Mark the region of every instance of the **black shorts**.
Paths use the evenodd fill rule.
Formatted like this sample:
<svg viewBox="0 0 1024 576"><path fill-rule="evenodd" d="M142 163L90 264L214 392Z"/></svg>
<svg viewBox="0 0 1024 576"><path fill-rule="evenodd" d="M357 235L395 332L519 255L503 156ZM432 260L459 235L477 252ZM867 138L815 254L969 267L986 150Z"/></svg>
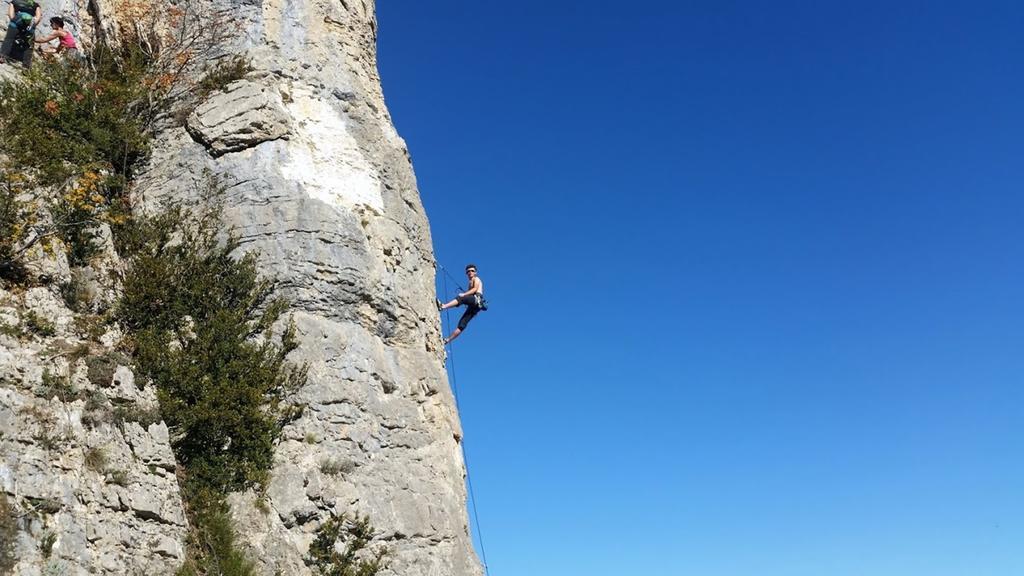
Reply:
<svg viewBox="0 0 1024 576"><path fill-rule="evenodd" d="M477 295L474 294L460 297L459 296L458 301L460 306L466 306L466 310L461 317L458 324L458 329L461 331L465 330L469 323L477 314L481 309Z"/></svg>

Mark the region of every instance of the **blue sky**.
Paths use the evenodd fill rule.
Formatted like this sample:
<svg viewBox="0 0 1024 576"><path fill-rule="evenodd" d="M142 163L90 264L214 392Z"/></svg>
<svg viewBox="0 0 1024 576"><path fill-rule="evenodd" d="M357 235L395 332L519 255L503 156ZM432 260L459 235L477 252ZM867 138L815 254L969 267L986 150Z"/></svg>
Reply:
<svg viewBox="0 0 1024 576"><path fill-rule="evenodd" d="M389 108L412 153L438 256L457 276L466 261L478 263L493 308L477 318L455 348L466 442L492 576L640 575L757 576L998 576L1024 574L1024 302L1024 5L1018 2L603 2L379 1L380 65Z"/></svg>

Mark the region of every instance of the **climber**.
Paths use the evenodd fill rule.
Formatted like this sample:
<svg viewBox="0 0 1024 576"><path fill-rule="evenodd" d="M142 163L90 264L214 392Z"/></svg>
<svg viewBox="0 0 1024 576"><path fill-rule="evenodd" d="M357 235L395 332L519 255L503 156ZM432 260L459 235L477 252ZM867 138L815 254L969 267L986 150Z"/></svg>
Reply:
<svg viewBox="0 0 1024 576"><path fill-rule="evenodd" d="M70 31L65 30L65 21L60 17L53 17L48 20L53 31L50 34L35 40L36 44L44 44L56 39L58 40L57 47L48 53L62 54L71 58L77 59L79 54L76 41L74 37Z"/></svg>
<svg viewBox="0 0 1024 576"><path fill-rule="evenodd" d="M0 52L0 61L20 60L26 69L30 66L32 55L32 40L35 29L42 17L41 6L34 0L10 0L7 12L9 22Z"/></svg>
<svg viewBox="0 0 1024 576"><path fill-rule="evenodd" d="M449 337L444 340L444 345L448 344L460 335L466 328L469 322L479 311L488 309L483 296L483 282L477 275L477 270L475 264L468 264L465 269L468 279L468 289L464 292L458 294L457 298L443 304L437 299L437 304L439 311L464 305L466 309L459 321L458 326Z"/></svg>

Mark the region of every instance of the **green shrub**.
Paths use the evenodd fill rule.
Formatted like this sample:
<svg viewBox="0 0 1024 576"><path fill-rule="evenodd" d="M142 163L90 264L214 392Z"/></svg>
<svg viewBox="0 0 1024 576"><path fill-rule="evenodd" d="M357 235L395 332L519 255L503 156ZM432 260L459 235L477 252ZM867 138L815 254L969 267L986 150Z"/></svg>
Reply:
<svg viewBox="0 0 1024 576"><path fill-rule="evenodd" d="M35 391L37 396L47 399L56 397L62 402L72 402L80 398L81 394L73 385L69 376L63 376L52 371L47 367L43 373L41 386Z"/></svg>
<svg viewBox="0 0 1024 576"><path fill-rule="evenodd" d="M97 252L97 225L102 222L119 222L128 215L128 185L150 154L152 129L158 117L170 106L170 94L181 82L182 74L170 75L164 70L163 56L148 49L146 40L130 33L115 45L100 40L92 47L87 61L40 61L20 80L0 83L0 134L0 153L8 160L2 171L9 185L0 197L0 230L7 241L0 241L0 275L12 277L18 274L18 259L29 245L54 236L63 239L72 266L86 265ZM17 188L31 188L43 201L30 208L10 202ZM43 209L51 218L39 217Z"/></svg>
<svg viewBox="0 0 1024 576"><path fill-rule="evenodd" d="M87 468L93 471L102 473L106 470L107 462L107 456L105 450L100 447L89 447L84 454L84 463Z"/></svg>
<svg viewBox="0 0 1024 576"><path fill-rule="evenodd" d="M191 526L189 559L179 574L252 574L252 565L236 547L225 494L249 488L264 489L273 461L273 448L285 423L296 417L300 410L285 400L305 380L305 369L286 362L286 355L297 346L293 327L289 326L276 339L271 329L286 311L286 302L273 297L274 282L260 277L255 254L236 257L238 241L232 237L221 239L220 189L212 180L198 209L189 211L176 204L167 205L160 213L127 222L114 233L119 251L127 256L129 265L115 314L132 344L139 377L155 383L161 414L173 431L172 447L183 470L182 484Z"/></svg>
<svg viewBox="0 0 1024 576"><path fill-rule="evenodd" d="M32 167L21 167L17 169L0 168L0 231L3 235L0 241L0 278L17 283L24 283L27 279L23 258L36 244L48 251L56 249L54 238L62 239L71 266L85 265L98 251L98 225L103 222L114 222L124 218L113 208L122 204L122 200L107 198L112 194L107 188L101 175L91 168L84 168L81 173L52 188L41 187L38 171ZM0 120L5 115L0 111Z"/></svg>
<svg viewBox="0 0 1024 576"><path fill-rule="evenodd" d="M128 474L122 470L107 470L106 475L106 483L112 484L124 487L128 485L129 481Z"/></svg>
<svg viewBox="0 0 1024 576"><path fill-rule="evenodd" d="M84 404L83 411L93 411L106 410L108 406L108 400L105 394L98 391L94 391L87 395L85 406Z"/></svg>
<svg viewBox="0 0 1024 576"><path fill-rule="evenodd" d="M88 309L90 302L90 296L89 291L85 284L77 277L73 277L72 279L59 285L60 294L66 306L72 311L82 313Z"/></svg>
<svg viewBox="0 0 1024 576"><path fill-rule="evenodd" d="M73 266L84 266L89 264L93 257L99 253L99 239L98 226L108 215L108 207L111 202L119 202L116 198L108 198L110 192L99 193L97 189L101 184L95 183L99 177L96 172L89 172L69 183L48 207L54 222L53 229L64 244L69 264Z"/></svg>
<svg viewBox="0 0 1024 576"><path fill-rule="evenodd" d="M356 468L356 464L350 460L342 460L334 458L322 459L320 463L320 471L324 474L333 476L336 475L346 475L352 472Z"/></svg>
<svg viewBox="0 0 1024 576"><path fill-rule="evenodd" d="M20 283L26 280L26 271L20 258L24 251L37 216L31 205L22 199L24 178L5 171L0 173L0 279Z"/></svg>
<svg viewBox="0 0 1024 576"><path fill-rule="evenodd" d="M54 237L60 237L68 248L71 265L85 265L96 252L96 225L101 222L120 223L130 212L127 199L133 178L149 157L154 126L169 113L192 106L192 99L183 97L195 91L199 67L224 50L229 11L211 10L207 3L191 0L177 0L166 12L132 5L122 16L115 43L99 38L81 61L47 60L37 62L30 72L15 81L0 82L0 156L9 160L0 169L0 180L12 184L0 192L0 279L24 283L26 278L19 258L35 243ZM247 60L234 56L224 59L198 83L203 91L215 90L250 70ZM32 189L45 201L30 206L18 200L19 189ZM39 217L45 212L53 218Z"/></svg>
<svg viewBox="0 0 1024 576"><path fill-rule="evenodd" d="M8 574L12 572L17 560L15 553L15 547L18 528L18 523L16 514L13 508L9 502L6 493L0 491L0 574Z"/></svg>
<svg viewBox="0 0 1024 576"><path fill-rule="evenodd" d="M297 346L291 326L285 330L277 344L270 330L286 309L286 302L272 297L273 282L260 278L255 254L234 258L238 240L217 241L221 226L220 212L215 204L197 213L188 213L179 206L170 206L163 214L134 222L134 231L124 236L132 257L117 315L136 343L135 356L141 375L156 384L163 417L178 433L174 448L179 462L188 470L190 483L221 493L262 485L272 464L273 447L285 422L295 417L297 411L283 400L305 380L305 370L287 363L286 355Z"/></svg>
<svg viewBox="0 0 1024 576"><path fill-rule="evenodd" d="M54 499L34 497L26 497L24 501L29 509L32 516L38 518L47 515L52 515L58 513L62 508L60 501Z"/></svg>
<svg viewBox="0 0 1024 576"><path fill-rule="evenodd" d="M98 341L103 334L111 320L108 315L82 313L74 316L74 326L76 333L88 338L93 341Z"/></svg>
<svg viewBox="0 0 1024 576"><path fill-rule="evenodd" d="M57 539L57 534L51 531L46 531L43 535L40 541L40 550L44 559L49 559L52 553L52 551Z"/></svg>
<svg viewBox="0 0 1024 576"><path fill-rule="evenodd" d="M0 141L0 150L10 163L8 170L12 176L27 181L38 190L47 188L53 191L44 203L53 223L37 231L36 239L57 235L65 242L71 265L85 265L96 252L96 227L99 222L122 219L126 210L126 185L149 156L152 124L156 116L150 104L156 91L149 67L152 61L135 42L122 42L115 48L100 41L91 52L89 62L65 61L42 61L20 81L0 83L0 130L5 135Z"/></svg>
<svg viewBox="0 0 1024 576"><path fill-rule="evenodd" d="M24 331L20 326L3 323L4 324L0 324L0 335L9 336L15 338L20 338L25 335Z"/></svg>
<svg viewBox="0 0 1024 576"><path fill-rule="evenodd" d="M136 422L144 429L155 423L159 423L162 419L159 409L154 408L150 409L142 408L135 404L129 404L127 405L117 406L114 410L112 415L113 421L121 428L127 422Z"/></svg>
<svg viewBox="0 0 1024 576"><path fill-rule="evenodd" d="M197 576L206 575L229 576L255 576L257 573L254 566L236 546L236 537L227 504L223 500L223 496L203 489L190 494L190 518L192 525L192 530L189 535L190 554L181 569L177 572L177 576Z"/></svg>
<svg viewBox="0 0 1024 576"><path fill-rule="evenodd" d="M68 61L41 61L19 82L10 82L0 85L0 97L5 103L0 122L4 135L0 148L13 163L38 175L38 185L57 185L91 168L109 178L108 187L120 190L125 179L130 179L149 153L148 125L154 118L145 105L148 100L151 81L147 81L149 58L130 41L116 48L100 41L91 52L91 63Z"/></svg>
<svg viewBox="0 0 1024 576"><path fill-rule="evenodd" d="M116 369L120 365L129 365L129 359L123 354L119 352L113 351L102 354L88 357L86 360L87 372L87 378L94 386L101 387L107 387L111 386Z"/></svg>
<svg viewBox="0 0 1024 576"><path fill-rule="evenodd" d="M91 428L95 428L102 424L110 422L113 415L113 411L106 397L102 392L97 391L93 391L87 394L85 404L82 411L81 421L84 426Z"/></svg>
<svg viewBox="0 0 1024 576"><path fill-rule="evenodd" d="M238 55L233 55L219 60L212 66L195 86L195 94L198 101L202 101L209 97L212 93L223 90L230 83L240 79L253 70L251 62L248 58Z"/></svg>
<svg viewBox="0 0 1024 576"><path fill-rule="evenodd" d="M350 520L343 516L330 518L317 530L315 539L310 546L309 553L306 559L306 564L313 567L323 576L374 576L386 567L387 548L380 548L374 553L364 553L373 537L373 530L367 516ZM340 541L344 546L343 552L338 552L336 545Z"/></svg>
<svg viewBox="0 0 1024 576"><path fill-rule="evenodd" d="M22 320L26 329L35 334L42 337L50 337L56 334L54 323L34 312L30 310L23 315Z"/></svg>

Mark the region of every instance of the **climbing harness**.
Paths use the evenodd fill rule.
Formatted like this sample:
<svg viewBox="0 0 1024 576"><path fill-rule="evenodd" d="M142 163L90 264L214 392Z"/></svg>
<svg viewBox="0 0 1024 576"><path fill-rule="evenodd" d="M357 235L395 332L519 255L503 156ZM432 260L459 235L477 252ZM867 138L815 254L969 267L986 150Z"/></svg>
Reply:
<svg viewBox="0 0 1024 576"><path fill-rule="evenodd" d="M467 484L473 513L474 524L476 528L477 538L480 545L481 558L485 572L485 576L489 576L489 570L481 526L478 515L475 495L471 478L469 461L465 446L465 436L463 436L459 443L466 469ZM448 371L458 412L461 413L456 375L454 352L454 343L448 343L449 351L446 358L450 361ZM450 309L445 309L445 323L451 327ZM448 294L447 278L444 282L444 294ZM459 286L460 291L464 290Z"/></svg>

